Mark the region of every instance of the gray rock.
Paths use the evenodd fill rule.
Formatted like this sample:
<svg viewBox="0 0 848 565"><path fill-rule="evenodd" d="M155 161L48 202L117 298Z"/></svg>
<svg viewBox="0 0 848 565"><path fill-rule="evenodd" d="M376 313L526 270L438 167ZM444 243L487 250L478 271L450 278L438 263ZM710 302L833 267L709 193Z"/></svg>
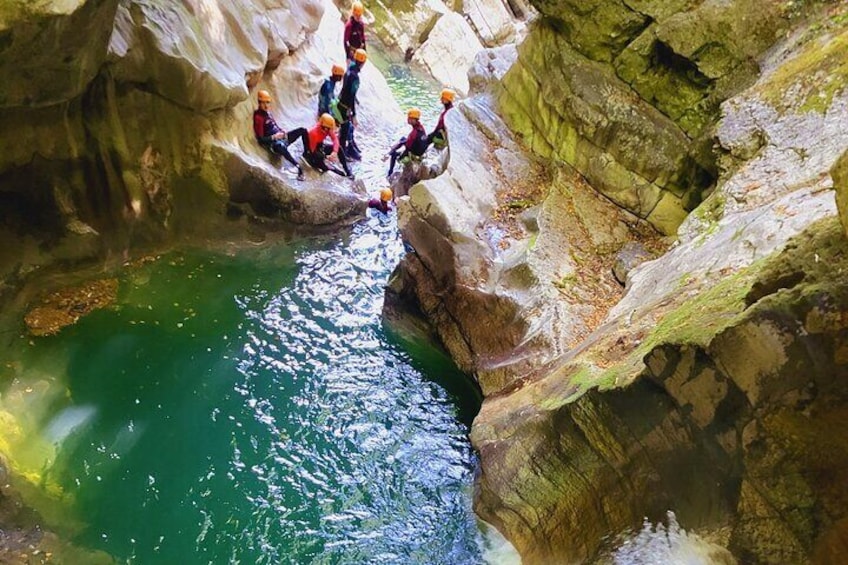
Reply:
<svg viewBox="0 0 848 565"><path fill-rule="evenodd" d="M641 243L635 242L628 242L616 253L612 271L617 281L622 285L626 286L628 274L636 267L652 258L651 254Z"/></svg>

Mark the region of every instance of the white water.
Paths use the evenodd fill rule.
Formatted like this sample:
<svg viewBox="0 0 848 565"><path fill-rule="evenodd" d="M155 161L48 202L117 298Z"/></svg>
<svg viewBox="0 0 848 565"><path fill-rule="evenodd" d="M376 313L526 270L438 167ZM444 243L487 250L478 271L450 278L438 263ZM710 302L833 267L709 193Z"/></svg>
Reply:
<svg viewBox="0 0 848 565"><path fill-rule="evenodd" d="M652 524L646 519L640 532L620 545L613 553L610 561L603 561L617 565L736 565L736 561L726 548L710 542L693 533L689 533L678 524L675 514L669 510L667 514L667 523Z"/></svg>

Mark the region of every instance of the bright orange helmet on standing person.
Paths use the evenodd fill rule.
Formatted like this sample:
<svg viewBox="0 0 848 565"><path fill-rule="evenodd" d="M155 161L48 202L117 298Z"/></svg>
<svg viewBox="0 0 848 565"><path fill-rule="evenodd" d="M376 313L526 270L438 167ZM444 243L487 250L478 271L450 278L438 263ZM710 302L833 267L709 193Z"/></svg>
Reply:
<svg viewBox="0 0 848 565"><path fill-rule="evenodd" d="M367 60L367 52L363 49L360 48L355 51L354 55L354 59L356 62L363 63Z"/></svg>
<svg viewBox="0 0 848 565"><path fill-rule="evenodd" d="M410 108L407 113L407 117L410 118L418 120L421 116L421 111L417 108Z"/></svg>
<svg viewBox="0 0 848 565"><path fill-rule="evenodd" d="M257 94L257 98L259 102L271 102L272 99L270 93L266 90L262 89L264 90L259 90Z"/></svg>
<svg viewBox="0 0 848 565"><path fill-rule="evenodd" d="M450 89L446 88L441 91L440 99L443 104L449 102L454 102L455 96L455 92Z"/></svg>
<svg viewBox="0 0 848 565"><path fill-rule="evenodd" d="M354 1L352 5L352 9L351 11L352 15L358 18L362 16L364 12L364 7L362 3L358 1Z"/></svg>
<svg viewBox="0 0 848 565"><path fill-rule="evenodd" d="M343 66L336 64L335 63L332 67L332 73L331 71L332 76L343 76L345 73L345 69Z"/></svg>

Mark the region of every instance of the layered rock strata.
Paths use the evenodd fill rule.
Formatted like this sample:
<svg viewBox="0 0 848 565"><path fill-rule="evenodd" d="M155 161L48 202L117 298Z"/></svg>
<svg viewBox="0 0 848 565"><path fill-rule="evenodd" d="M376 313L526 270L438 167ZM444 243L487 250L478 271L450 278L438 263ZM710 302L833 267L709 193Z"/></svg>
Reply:
<svg viewBox="0 0 848 565"><path fill-rule="evenodd" d="M688 212L697 205L714 182L716 171L708 133L717 118L719 103L752 82L758 71L756 59L795 22L792 2L720 2L708 0L654 3L626 1L534 3L543 16L520 47L518 62L505 77L498 95L501 110L508 123L534 151L546 158L562 161L574 166L592 186L620 206L645 219L665 234L673 234Z"/></svg>

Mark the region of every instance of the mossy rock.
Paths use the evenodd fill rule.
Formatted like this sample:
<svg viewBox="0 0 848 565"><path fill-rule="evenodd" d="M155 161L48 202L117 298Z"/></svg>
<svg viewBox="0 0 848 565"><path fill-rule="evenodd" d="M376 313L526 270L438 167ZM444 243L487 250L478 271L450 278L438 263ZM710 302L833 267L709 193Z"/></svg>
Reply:
<svg viewBox="0 0 848 565"><path fill-rule="evenodd" d="M764 99L780 110L793 110L799 112L815 112L824 113L830 106L835 96L844 91L848 85L848 28L836 35L810 40L802 51L791 60L784 64L764 84L757 86L756 92Z"/></svg>
<svg viewBox="0 0 848 565"><path fill-rule="evenodd" d="M674 233L673 218L683 218L687 209L700 200L700 191L712 182L712 177L688 154L690 141L683 131L670 119L638 96L616 76L609 65L592 61L575 51L558 31L549 25L537 25L519 49L519 60L505 76L498 95L500 110L508 124L521 135L530 147L544 157L552 156L571 165L584 175L592 186L624 208L643 218L647 218L663 198L662 191L669 191L675 198L666 200L663 207L661 228L665 233ZM671 213L670 206L676 201L681 205L680 213Z"/></svg>
<svg viewBox="0 0 848 565"><path fill-rule="evenodd" d="M714 120L717 115L717 108L702 102L709 97L713 89L713 81L702 74L694 63L676 54L656 37L656 24L644 32L621 53L614 63L618 76L633 87L643 99L653 105L683 128L691 136L697 135L705 125Z"/></svg>
<svg viewBox="0 0 848 565"><path fill-rule="evenodd" d="M831 170L831 175L834 182L834 188L836 192L836 199L840 220L846 233L848 233L848 152L845 152L835 164Z"/></svg>
<svg viewBox="0 0 848 565"><path fill-rule="evenodd" d="M597 61L610 61L645 28L649 21L647 16L631 9L620 0L579 0L568 2L552 0L533 0L532 4L543 14L552 20L554 25L567 40L572 47L587 57Z"/></svg>

